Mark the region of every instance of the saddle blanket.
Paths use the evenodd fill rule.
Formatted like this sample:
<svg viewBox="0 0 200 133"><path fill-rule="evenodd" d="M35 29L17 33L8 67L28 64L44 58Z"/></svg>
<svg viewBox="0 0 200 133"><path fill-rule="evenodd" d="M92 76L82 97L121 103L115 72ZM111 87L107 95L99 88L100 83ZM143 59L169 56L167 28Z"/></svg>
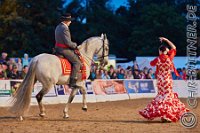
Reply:
<svg viewBox="0 0 200 133"><path fill-rule="evenodd" d="M60 60L62 68L63 75L70 75L71 73L71 68L72 70L71 64L68 60L64 58L58 57ZM83 58L81 58L82 66L80 72L82 75L82 80L85 80L86 78L86 68Z"/></svg>

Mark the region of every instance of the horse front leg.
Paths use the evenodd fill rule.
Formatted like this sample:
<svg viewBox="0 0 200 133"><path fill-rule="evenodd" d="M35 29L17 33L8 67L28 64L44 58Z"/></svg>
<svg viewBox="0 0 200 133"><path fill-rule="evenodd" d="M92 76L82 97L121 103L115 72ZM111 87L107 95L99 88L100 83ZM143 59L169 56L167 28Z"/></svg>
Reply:
<svg viewBox="0 0 200 133"><path fill-rule="evenodd" d="M83 111L87 111L87 107L86 94L86 88L85 87L81 87L80 89L82 93L82 101L83 105L82 109Z"/></svg>
<svg viewBox="0 0 200 133"><path fill-rule="evenodd" d="M69 108L69 105L73 100L78 90L78 88L73 88L71 93L68 99L68 101L63 111L64 115L63 118L69 118L68 112Z"/></svg>

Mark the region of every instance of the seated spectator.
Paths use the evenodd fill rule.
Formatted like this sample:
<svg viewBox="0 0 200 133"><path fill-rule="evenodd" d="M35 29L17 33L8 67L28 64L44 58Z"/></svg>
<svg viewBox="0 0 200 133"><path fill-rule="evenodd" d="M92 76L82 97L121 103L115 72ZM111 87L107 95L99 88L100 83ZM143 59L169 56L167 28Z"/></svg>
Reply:
<svg viewBox="0 0 200 133"><path fill-rule="evenodd" d="M136 60L135 62L134 60L132 68L132 72L133 74L134 70L139 70L139 66Z"/></svg>
<svg viewBox="0 0 200 133"><path fill-rule="evenodd" d="M121 65L117 65L117 68L116 72L119 73L120 73L120 70L124 68L121 67Z"/></svg>
<svg viewBox="0 0 200 133"><path fill-rule="evenodd" d="M107 70L104 70L104 73L102 75L102 79L110 79L110 77Z"/></svg>
<svg viewBox="0 0 200 133"><path fill-rule="evenodd" d="M126 79L134 79L132 72L132 70L128 70L127 72Z"/></svg>
<svg viewBox="0 0 200 133"><path fill-rule="evenodd" d="M133 75L134 79L140 79L139 72L138 68L137 70L136 68L133 72Z"/></svg>
<svg viewBox="0 0 200 133"><path fill-rule="evenodd" d="M96 75L96 79L101 79L101 74L100 70L97 69L95 73Z"/></svg>
<svg viewBox="0 0 200 133"><path fill-rule="evenodd" d="M18 71L18 69L16 65L14 65L11 72L8 74L8 78L11 79L20 79L20 75Z"/></svg>
<svg viewBox="0 0 200 133"><path fill-rule="evenodd" d="M4 75L3 77L3 70L2 63L0 63L0 79L3 79Z"/></svg>
<svg viewBox="0 0 200 133"><path fill-rule="evenodd" d="M125 69L128 70L132 70L131 66L129 66Z"/></svg>
<svg viewBox="0 0 200 133"><path fill-rule="evenodd" d="M8 57L7 56L9 55L5 52L3 52L0 58L0 63L3 63L8 61Z"/></svg>
<svg viewBox="0 0 200 133"><path fill-rule="evenodd" d="M93 65L92 63L90 71L90 75L88 79L92 80L92 82L95 78L96 80L96 73L97 67L94 63Z"/></svg>
<svg viewBox="0 0 200 133"><path fill-rule="evenodd" d="M121 68L119 72L118 74L117 72L117 78L120 79L125 79L125 72L123 68Z"/></svg>
<svg viewBox="0 0 200 133"><path fill-rule="evenodd" d="M146 78L149 79L155 79L155 76L153 72L152 68L149 68L148 70L148 74Z"/></svg>
<svg viewBox="0 0 200 133"><path fill-rule="evenodd" d="M175 73L174 72L173 70L172 72L172 79L175 80L177 79L177 77Z"/></svg>
<svg viewBox="0 0 200 133"><path fill-rule="evenodd" d="M91 69L90 71L90 75L88 79L92 80L92 82L95 78L96 80L96 74L94 69Z"/></svg>
<svg viewBox="0 0 200 133"><path fill-rule="evenodd" d="M16 65L18 69L18 70L21 74L23 67L21 58L17 58L17 62ZM27 66L26 64L25 66Z"/></svg>
<svg viewBox="0 0 200 133"><path fill-rule="evenodd" d="M1 69L2 69L0 74L0 78L3 79L7 79L8 77L8 66L6 62L2 62L4 63L1 63Z"/></svg>
<svg viewBox="0 0 200 133"><path fill-rule="evenodd" d="M102 76L104 75L104 70L103 69L99 69L101 77L102 80Z"/></svg>
<svg viewBox="0 0 200 133"><path fill-rule="evenodd" d="M140 79L146 79L146 76L143 71L140 71L139 74Z"/></svg>
<svg viewBox="0 0 200 133"><path fill-rule="evenodd" d="M23 68L26 64L28 67L29 63L29 58L28 54L25 53L24 56L24 58L22 58L22 62Z"/></svg>
<svg viewBox="0 0 200 133"><path fill-rule="evenodd" d="M181 80L183 76L183 74L181 68L178 68L177 71L178 72L180 76L177 76L176 78L177 80Z"/></svg>
<svg viewBox="0 0 200 133"><path fill-rule="evenodd" d="M114 72L111 79L119 79L117 78L117 74L118 73Z"/></svg>
<svg viewBox="0 0 200 133"><path fill-rule="evenodd" d="M28 67L29 66L25 65L22 70L22 71L20 75L20 79L24 79L28 71Z"/></svg>
<svg viewBox="0 0 200 133"><path fill-rule="evenodd" d="M92 68L95 72L98 68L98 65L94 64L93 66L92 64Z"/></svg>
<svg viewBox="0 0 200 133"><path fill-rule="evenodd" d="M186 68L184 67L182 70L182 78L183 80L187 80Z"/></svg>
<svg viewBox="0 0 200 133"><path fill-rule="evenodd" d="M7 67L8 65L7 74L7 75L11 75L9 74L11 73L13 68L13 64L8 64Z"/></svg>
<svg viewBox="0 0 200 133"><path fill-rule="evenodd" d="M108 73L111 79L113 79L113 75L115 72L114 67L111 65L109 70Z"/></svg>
<svg viewBox="0 0 200 133"><path fill-rule="evenodd" d="M8 64L13 66L16 65L15 58L10 58L8 62Z"/></svg>
<svg viewBox="0 0 200 133"><path fill-rule="evenodd" d="M148 73L148 69L149 68L145 67L143 69L144 76L145 75L144 79L147 79Z"/></svg>

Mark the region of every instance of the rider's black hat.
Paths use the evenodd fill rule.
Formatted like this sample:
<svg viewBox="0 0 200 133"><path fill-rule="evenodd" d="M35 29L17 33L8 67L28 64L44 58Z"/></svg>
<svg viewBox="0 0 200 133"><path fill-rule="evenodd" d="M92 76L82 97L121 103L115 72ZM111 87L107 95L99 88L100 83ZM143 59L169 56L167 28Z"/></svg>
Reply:
<svg viewBox="0 0 200 133"><path fill-rule="evenodd" d="M70 13L66 13L64 14L60 17L61 21L73 21L75 19L73 18L72 18Z"/></svg>

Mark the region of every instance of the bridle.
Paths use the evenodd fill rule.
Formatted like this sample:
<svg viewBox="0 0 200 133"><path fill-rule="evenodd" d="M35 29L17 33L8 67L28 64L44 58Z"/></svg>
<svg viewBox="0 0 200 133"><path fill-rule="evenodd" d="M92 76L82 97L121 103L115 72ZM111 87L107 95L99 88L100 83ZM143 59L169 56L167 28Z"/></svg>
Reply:
<svg viewBox="0 0 200 133"><path fill-rule="evenodd" d="M104 58L109 56L109 54L105 55L105 35L102 40L102 45L104 46L100 48L97 52L98 55L101 50L102 49L103 49L102 52L102 56L97 58L97 62L98 61L104 60Z"/></svg>

